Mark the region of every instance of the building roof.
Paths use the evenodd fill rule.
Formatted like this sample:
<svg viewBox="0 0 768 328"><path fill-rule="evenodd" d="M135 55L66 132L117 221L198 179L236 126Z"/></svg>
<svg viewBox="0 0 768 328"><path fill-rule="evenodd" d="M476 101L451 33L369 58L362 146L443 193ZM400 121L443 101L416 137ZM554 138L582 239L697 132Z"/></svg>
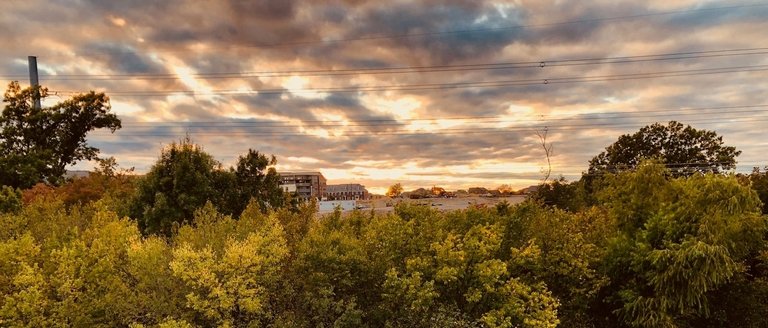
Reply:
<svg viewBox="0 0 768 328"><path fill-rule="evenodd" d="M367 191L363 185L359 184L340 184L336 185L327 185L326 188L326 192L330 193L334 192L353 191L361 192L365 192Z"/></svg>
<svg viewBox="0 0 768 328"><path fill-rule="evenodd" d="M285 171L283 172L278 172L278 175L318 175L322 176L322 173L318 171Z"/></svg>
<svg viewBox="0 0 768 328"><path fill-rule="evenodd" d="M65 177L68 178L80 178L89 176L91 172L90 171L78 170L74 170L70 171L68 170L66 171L65 172Z"/></svg>

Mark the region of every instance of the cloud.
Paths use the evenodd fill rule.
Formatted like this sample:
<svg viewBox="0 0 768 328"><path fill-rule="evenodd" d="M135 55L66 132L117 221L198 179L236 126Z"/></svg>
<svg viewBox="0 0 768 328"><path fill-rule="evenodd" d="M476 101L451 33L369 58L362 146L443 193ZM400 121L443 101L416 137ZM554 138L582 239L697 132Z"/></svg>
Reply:
<svg viewBox="0 0 768 328"><path fill-rule="evenodd" d="M234 15L243 19L251 19L256 18L274 20L281 20L290 19L294 16L295 6L294 1L290 0L269 0L259 1L237 0L228 0L229 4Z"/></svg>
<svg viewBox="0 0 768 328"><path fill-rule="evenodd" d="M165 73L165 68L148 58L141 55L132 47L120 44L108 43L95 42L86 44L81 48L81 52L91 55L92 59L99 62L106 68L108 68L116 73L141 74L161 74Z"/></svg>
<svg viewBox="0 0 768 328"><path fill-rule="evenodd" d="M274 155L289 168L329 170L338 181L352 181L382 187L396 180L411 186L439 184L449 187L490 186L513 182L520 188L535 182L544 161L535 131L548 126L555 151L553 173L576 177L591 158L620 136L656 121L678 120L698 128L716 130L730 144L744 151L739 161L748 166L765 160L759 140L767 113L756 108L751 112L681 109L764 104L764 71L660 78L543 84L544 80L568 77L604 76L768 64L764 54L694 58L683 60L553 65L557 60L614 57L760 47L766 43L768 5L707 11L720 5L706 1L669 2L561 1L408 1L332 0L320 1L276 0L254 1L113 1L45 2L32 0L1 5L0 29L13 32L0 35L0 73L4 81L27 80L26 55L38 55L42 82L52 90L103 90L124 108L124 128L113 135L95 131L88 140L124 165L146 170L157 157L161 146L189 134L226 165L250 147ZM541 63L545 66L433 72L423 68L396 74L344 74L324 76L316 71L491 63ZM92 80L63 80L53 75L102 74L107 78ZM470 82L470 87L422 89L413 86ZM529 81L515 85L480 87L471 83ZM500 117L504 120L459 119L461 117ZM324 92L302 92L300 88L337 90ZM172 94L193 87L197 94ZM152 75L128 79L109 75ZM358 91L367 87L384 87L382 91ZM480 170L451 170L460 165ZM503 171L492 163L509 163ZM304 86L287 84L291 78Z"/></svg>

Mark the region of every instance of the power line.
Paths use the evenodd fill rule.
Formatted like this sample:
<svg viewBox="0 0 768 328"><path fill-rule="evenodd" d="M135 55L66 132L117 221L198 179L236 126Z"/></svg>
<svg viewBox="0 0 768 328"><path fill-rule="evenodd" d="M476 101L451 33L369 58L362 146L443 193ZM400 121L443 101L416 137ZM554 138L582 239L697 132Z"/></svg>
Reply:
<svg viewBox="0 0 768 328"><path fill-rule="evenodd" d="M329 133L328 137L373 136L405 136L409 135L416 136L424 135L477 134L504 134L512 132L529 131L545 128L551 130L580 130L594 128L617 127L634 127L640 124L644 125L651 124L647 122L635 122L631 123L602 123L555 125L542 124L537 125L491 128L471 128L451 129L451 128L429 131L414 132L408 131L386 131L382 132L372 131L357 131L334 133ZM235 131L198 133L186 130L175 133L144 133L124 134L119 132L112 134L91 134L91 136L126 137L130 136L141 137L167 137L188 135L197 136L270 136L274 137L287 136L307 136L313 134L306 132L257 131ZM688 120L687 123L711 123L720 124L728 122L767 122L768 118L757 119L751 116L743 117L710 119ZM313 136L321 138L324 136Z"/></svg>
<svg viewBox="0 0 768 328"><path fill-rule="evenodd" d="M133 129L140 128L206 128L277 128L281 129L290 128L364 127L406 127L410 125L407 121L399 122L395 120L387 121L367 121L361 120L348 123L327 122L323 123L291 124L280 122L214 122L201 124L192 122L160 122L148 125L142 124L123 124L123 128L129 127ZM719 112L687 112L671 111L661 114L646 115L642 112L608 113L597 113L597 115L616 114L631 114L626 116L599 117L579 115L574 117L545 119L526 119L522 120L506 118L497 116L479 119L468 117L464 119L454 119L435 121L424 121L428 124L433 126L438 123L446 123L452 121L466 125L512 123L531 123L548 124L556 122L579 120L586 121L612 119L629 119L692 116L710 116L752 113L768 113L768 109L746 109L742 110L733 110L725 113ZM768 107L767 105L749 107Z"/></svg>
<svg viewBox="0 0 768 328"><path fill-rule="evenodd" d="M750 168L759 167L765 162L748 162L744 163L722 162L693 162L689 163L655 163L653 164L661 165L673 172L680 171L692 171L693 174L697 170L723 169L723 172L735 171L740 167L748 167ZM633 170L645 165L641 163L636 164L615 164L588 166L586 170L582 172L582 175L587 176L614 175L620 173L624 170ZM732 169L724 169L720 166L732 166ZM570 168L576 168L575 166Z"/></svg>
<svg viewBox="0 0 768 328"><path fill-rule="evenodd" d="M727 162L701 162L679 163L654 163L659 165L663 165L667 168L673 169L696 168L712 168L713 166L734 165L735 169L747 167L757 167L764 165L765 161L752 161L748 162L739 162L735 163ZM607 169L631 169L639 167L644 164L618 164L614 165L599 166L602 168ZM589 165L557 165L553 165L553 169L559 170L580 169L589 169ZM507 174L511 176L521 174L529 174L535 172L531 170L532 171L527 171L515 173L494 171L488 171L472 172L475 173ZM585 175L596 175L615 174L610 172L601 172L601 171L585 174L588 172L584 171ZM437 176L444 175L448 172L441 172L438 174L427 174ZM425 174L420 174L417 176L425 176Z"/></svg>
<svg viewBox="0 0 768 328"><path fill-rule="evenodd" d="M280 77L300 75L305 76L326 76L388 74L445 72L531 68L538 68L630 63L724 57L768 54L768 47L761 47L757 48L749 48L714 50L641 55L610 57L602 57L529 61L444 65L412 66L377 68L345 69L304 70L284 71L254 71L198 73L189 75L193 77L211 79L232 79L256 77ZM110 81L133 80L175 80L182 79L177 74L163 73L159 74L66 74L42 75L46 80L53 81ZM21 77L21 75L0 75L0 77Z"/></svg>
<svg viewBox="0 0 768 328"><path fill-rule="evenodd" d="M655 163L653 164L663 165L669 167L677 168L689 166L702 165L731 165L744 166L759 165L767 161L754 161L742 162L734 161L736 162L722 161L703 161L701 162L671 162L667 163L661 162ZM645 164L639 163L637 164L606 164L596 165L596 167L603 168L627 168L638 167ZM553 164L553 168L581 168L585 165L561 165Z"/></svg>
<svg viewBox="0 0 768 328"><path fill-rule="evenodd" d="M278 89L234 90L214 90L207 92L197 92L190 90L142 91L102 91L111 95L134 96L146 96L191 95L195 96L281 94L288 92L293 93L316 93L333 92L338 93L361 92L390 91L411 91L468 88L480 88L514 86L523 86L570 83L604 82L626 80L657 78L747 72L764 71L768 70L768 65L755 65L751 66L744 66L668 71L659 71L655 72L576 77L547 78L514 80L486 81L459 82L455 83L430 83L349 87L327 88L308 88L296 90ZM79 94L79 92L58 90L50 90L54 94Z"/></svg>
<svg viewBox="0 0 768 328"><path fill-rule="evenodd" d="M712 161L710 162L677 162L667 163L663 162L655 163L656 164L672 167L688 166L701 165L729 165L738 164L733 162L727 161ZM599 164L591 165L597 168L625 168L642 166L643 164L640 163L636 164L625 164Z"/></svg>
<svg viewBox="0 0 768 328"><path fill-rule="evenodd" d="M707 169L718 168L722 166L733 166L732 170L735 171L739 169L759 167L765 163L760 161L744 162L718 162L700 162L678 163L653 163L658 165L662 165L666 168L672 171L685 170ZM633 170L645 164L640 163L638 164L618 164L598 165L594 166L590 165L585 166L583 165L554 165L554 169L560 170L579 169L586 169L580 174L587 176L591 176L610 175L620 173L618 170ZM589 172L593 167L596 171ZM724 170L725 173L731 170Z"/></svg>
<svg viewBox="0 0 768 328"><path fill-rule="evenodd" d="M349 126L343 123L373 123L377 125L384 124L391 122L397 123L410 122L446 121L455 120L501 120L505 118L499 116L451 116L447 117L420 118L378 119L338 120L300 120L304 123L321 126L321 124L330 123L339 124L339 126ZM640 109L636 111L617 111L585 113L577 114L581 116L590 115L615 115L634 114L657 113L667 113L697 111L722 110L749 108L759 108L768 107L768 104L756 104L754 105L743 105L681 108L655 109L648 110L644 109ZM283 125L285 122L275 122L253 121L248 119L237 121L166 121L160 122L138 121L122 121L123 123L136 124L205 124L209 123L222 124L281 124L282 127L291 125ZM534 120L522 120L527 122L537 122L542 123L549 122L553 120L569 120L573 118L559 118L553 119L543 118ZM292 125L294 126L306 126L304 125Z"/></svg>

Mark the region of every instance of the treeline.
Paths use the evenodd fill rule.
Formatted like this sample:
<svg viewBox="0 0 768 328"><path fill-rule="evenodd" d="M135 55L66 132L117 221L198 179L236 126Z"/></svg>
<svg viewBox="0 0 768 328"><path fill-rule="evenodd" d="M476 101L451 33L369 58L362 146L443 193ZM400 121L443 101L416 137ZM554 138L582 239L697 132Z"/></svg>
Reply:
<svg viewBox="0 0 768 328"><path fill-rule="evenodd" d="M710 174L674 178L663 165L649 163L634 170L606 177L596 196L599 204L577 212L564 211L531 200L521 204L443 212L424 207L401 205L391 215L357 211L344 216L339 212L317 218L313 204L264 210L255 200L235 219L219 212L211 202L195 211L190 222L181 222L171 235L142 234L138 221L116 215L121 203L104 199L85 205L67 207L59 198L41 197L25 206L12 206L0 219L0 326L19 327L45 326L162 327L220 326L239 327L540 327L760 327L768 325L768 258L765 221L757 194L736 177Z"/></svg>
<svg viewBox="0 0 768 328"><path fill-rule="evenodd" d="M158 234L170 236L179 224L191 222L195 211L209 202L221 213L238 218L250 201L254 201L261 212L284 207L297 208L298 201L280 189L279 176L274 167L276 160L274 156L268 156L252 149L239 157L233 167L226 168L200 147L187 138L163 147L160 156L147 174L140 176L133 174L133 169L120 169L114 158L99 160L99 167L85 177L75 178L59 186L41 182L28 189L14 189L5 185L7 196L18 192L21 203L29 204L40 198L59 198L66 207L85 204L99 200L111 204L118 215L135 218L143 234ZM0 211L4 208L0 200Z"/></svg>
<svg viewBox="0 0 768 328"><path fill-rule="evenodd" d="M595 191L599 189L599 185L602 180L598 177L587 175L576 181L569 181L561 177L545 184L540 185L536 191L528 196L539 201L543 204L573 212L577 212L598 204L598 201L595 196ZM763 168L755 167L751 173L747 174L741 173L733 175L742 185L751 187L757 194L762 204L761 208L763 214L768 214L768 167Z"/></svg>
<svg viewBox="0 0 768 328"><path fill-rule="evenodd" d="M385 194L386 197L396 198L398 197L416 199L440 197L452 197L472 195L476 196L493 197L500 197L516 195L525 195L528 188L516 191L509 184L503 184L495 189L489 189L482 187L471 187L465 190L463 189L459 189L452 192L438 186L434 186L428 189L422 188L418 188L407 192L403 192L403 188L400 183L396 183L388 188Z"/></svg>
<svg viewBox="0 0 768 328"><path fill-rule="evenodd" d="M704 174L734 174L739 182L754 189L763 204L762 209L763 214L768 214L768 168L754 167L750 174L730 173L736 166L736 157L742 153L733 147L725 145L722 137L712 131L698 130L675 121L671 121L667 124L656 123L642 128L636 133L622 136L589 162L589 167L579 180L570 182L561 177L538 186L538 190L530 196L547 205L574 212L580 211L599 204L599 200L596 196L605 177L629 170L633 170L644 161L651 160L667 168L666 177L685 177Z"/></svg>

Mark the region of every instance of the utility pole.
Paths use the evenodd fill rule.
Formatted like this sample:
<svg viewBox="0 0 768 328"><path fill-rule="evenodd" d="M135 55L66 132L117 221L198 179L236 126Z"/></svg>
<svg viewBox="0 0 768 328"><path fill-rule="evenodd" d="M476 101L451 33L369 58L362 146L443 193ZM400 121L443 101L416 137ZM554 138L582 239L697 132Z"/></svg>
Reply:
<svg viewBox="0 0 768 328"><path fill-rule="evenodd" d="M38 71L37 64L37 60L36 56L28 56L28 65L30 78L30 82L31 86L36 88L34 97L35 105L34 103L35 109L41 109L41 103L39 87Z"/></svg>

